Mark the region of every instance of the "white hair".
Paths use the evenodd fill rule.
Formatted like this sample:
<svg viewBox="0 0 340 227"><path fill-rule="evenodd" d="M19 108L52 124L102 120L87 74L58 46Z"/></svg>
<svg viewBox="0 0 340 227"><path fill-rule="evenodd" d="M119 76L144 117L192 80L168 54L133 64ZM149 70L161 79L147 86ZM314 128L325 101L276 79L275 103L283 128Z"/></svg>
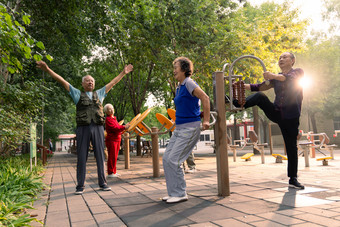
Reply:
<svg viewBox="0 0 340 227"><path fill-rule="evenodd" d="M114 108L112 104L106 104L103 109L103 110L106 114L108 108L111 107L113 110L114 112Z"/></svg>
<svg viewBox="0 0 340 227"><path fill-rule="evenodd" d="M85 75L87 76L83 76L82 79L82 83L83 83L86 77L91 77L95 83L95 79L90 75Z"/></svg>

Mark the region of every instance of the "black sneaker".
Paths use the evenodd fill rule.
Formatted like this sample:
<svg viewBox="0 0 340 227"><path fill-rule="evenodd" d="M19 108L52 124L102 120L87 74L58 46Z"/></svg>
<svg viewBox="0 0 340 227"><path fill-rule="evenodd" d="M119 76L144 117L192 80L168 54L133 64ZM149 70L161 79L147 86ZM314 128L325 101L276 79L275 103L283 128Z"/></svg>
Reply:
<svg viewBox="0 0 340 227"><path fill-rule="evenodd" d="M304 189L305 187L298 182L297 178L291 178L289 181L289 187L299 189Z"/></svg>
<svg viewBox="0 0 340 227"><path fill-rule="evenodd" d="M100 190L105 191L110 191L111 189L112 188L107 185L103 185L105 186L101 186L100 189Z"/></svg>
<svg viewBox="0 0 340 227"><path fill-rule="evenodd" d="M76 189L76 190L75 194L78 195L82 195L84 193L85 189L83 188L79 189Z"/></svg>

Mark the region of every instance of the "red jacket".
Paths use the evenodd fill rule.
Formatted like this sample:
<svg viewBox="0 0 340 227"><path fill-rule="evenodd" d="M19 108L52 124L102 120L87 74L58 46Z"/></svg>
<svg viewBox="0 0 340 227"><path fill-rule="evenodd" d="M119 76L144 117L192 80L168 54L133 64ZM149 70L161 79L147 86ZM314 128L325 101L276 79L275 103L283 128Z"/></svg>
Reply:
<svg viewBox="0 0 340 227"><path fill-rule="evenodd" d="M105 122L105 129L107 133L106 140L107 141L121 142L121 134L125 129L126 128L122 125L119 125L117 120L115 116L107 116Z"/></svg>

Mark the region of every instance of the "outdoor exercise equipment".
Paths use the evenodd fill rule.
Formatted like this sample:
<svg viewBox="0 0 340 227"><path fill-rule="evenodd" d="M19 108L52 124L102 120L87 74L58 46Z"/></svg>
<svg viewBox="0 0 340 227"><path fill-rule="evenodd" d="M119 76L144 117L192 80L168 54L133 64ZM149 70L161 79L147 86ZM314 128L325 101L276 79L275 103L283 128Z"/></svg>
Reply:
<svg viewBox="0 0 340 227"><path fill-rule="evenodd" d="M249 131L249 137L252 143L254 148L260 151L261 155L261 163L264 164L265 164L264 147L268 145L267 143L261 144L259 142L258 137L255 131Z"/></svg>
<svg viewBox="0 0 340 227"><path fill-rule="evenodd" d="M149 113L150 113L151 109L148 109L141 114L136 115L136 117L131 121L130 126L124 134L124 147L125 154L124 152L125 160L125 168L128 169L130 168L129 144L129 139L134 137L138 135L142 136L151 135L152 143L152 148L153 168L153 175L154 177L158 177L160 176L159 165L159 158L158 135L160 134L164 134L169 132L172 128L169 128L168 130L160 132L158 128L157 127L153 127L150 129L143 121ZM130 132L135 133L135 134L130 136ZM163 125L160 129L164 128L164 126Z"/></svg>
<svg viewBox="0 0 340 227"><path fill-rule="evenodd" d="M175 116L176 110L169 108L168 107L167 112L173 122L175 122L176 118L176 114Z"/></svg>
<svg viewBox="0 0 340 227"><path fill-rule="evenodd" d="M230 105L228 111L236 112L244 107L238 108L233 105L234 96L233 91L233 84L237 78L239 81L241 81L242 75L234 75L233 72L234 65L240 60L246 58L252 58L260 62L262 66L264 71L266 71L266 68L263 62L258 58L254 56L250 55L246 55L238 58L231 64L228 63L224 65L222 71L218 71L214 72L212 77L213 79L214 107L217 113L217 118L215 126L215 136L216 158L217 167L218 189L218 195L223 196L229 196L230 194L229 174L228 159L228 148L226 135L227 135L226 117L225 98L225 79L229 80L229 103ZM241 104L244 102L245 98L244 88L241 82L240 82L234 87L235 92L239 92L237 95L240 100ZM228 74L229 75L225 76L226 72L225 72L228 67ZM269 86L269 81L265 83Z"/></svg>
<svg viewBox="0 0 340 227"><path fill-rule="evenodd" d="M246 101L245 92L245 84L243 80L242 79L243 75L234 75L234 72L233 72L235 64L242 59L251 58L256 60L259 61L265 73L265 71L267 71L265 66L263 62L260 58L250 55L245 55L236 59L232 64L226 63L223 67L222 72L224 77L226 69L228 68L228 76L226 77L229 81L229 96L230 100L229 101L230 107L229 111L235 112L243 109ZM238 104L242 107L235 107L232 102L234 99L238 100ZM270 82L268 79L265 83L269 86Z"/></svg>
<svg viewBox="0 0 340 227"><path fill-rule="evenodd" d="M152 150L153 170L153 177L160 177L159 162L159 152L158 135L163 134L169 133L175 129L175 123L160 113L156 113L156 117L162 125L160 128L152 127L151 130L149 128L143 121L152 109L148 109L135 120L134 124L132 124L127 131L124 136L125 140L125 146L126 150L125 155L125 159L129 161L129 153L128 146L130 137L128 132L135 131L136 129L138 135L144 136L151 135L152 145ZM210 126L214 125L216 121L216 113L212 112L211 115L212 121L210 124ZM125 168L128 169L130 164L127 162ZM146 130L141 130L142 125L145 129Z"/></svg>
<svg viewBox="0 0 340 227"><path fill-rule="evenodd" d="M150 112L152 110L149 108L141 114L142 113L137 114L130 122L130 125L128 129L127 128L123 135L124 141L124 153L125 165L125 169L129 169L130 167L130 157L129 152L130 154L130 148L129 143L130 143L129 139L137 136L137 134L130 136L129 132L133 131L146 117Z"/></svg>
<svg viewBox="0 0 340 227"><path fill-rule="evenodd" d="M142 131L144 133L150 133L151 131L151 129L145 124L143 123L145 122L140 122L142 123L139 123L135 129L134 130L134 131L137 135L142 136L141 132L140 134L139 131Z"/></svg>
<svg viewBox="0 0 340 227"><path fill-rule="evenodd" d="M174 127L171 131L175 130L176 110L170 108L166 110L168 111L167 112L171 119L172 120L170 120L163 115L162 114L156 114L156 116L159 121L159 122L167 128L171 125L171 126L175 126ZM212 122L209 123L209 127L215 125L216 121L217 113L214 111L210 111L210 117L212 118ZM158 118L157 116L158 115ZM201 128L202 130L202 127Z"/></svg>
<svg viewBox="0 0 340 227"><path fill-rule="evenodd" d="M163 115L159 113L156 113L156 117L157 119L163 126L164 127L169 130L174 131L175 127L172 126L174 126L174 122L173 122Z"/></svg>

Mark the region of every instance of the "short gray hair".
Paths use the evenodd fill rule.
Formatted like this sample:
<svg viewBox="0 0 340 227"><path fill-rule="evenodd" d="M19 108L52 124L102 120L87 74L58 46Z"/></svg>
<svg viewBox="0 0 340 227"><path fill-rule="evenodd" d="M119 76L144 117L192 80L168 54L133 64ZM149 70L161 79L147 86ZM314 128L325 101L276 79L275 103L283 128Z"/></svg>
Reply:
<svg viewBox="0 0 340 227"><path fill-rule="evenodd" d="M112 104L106 104L103 109L104 113L106 113L107 109L110 107L112 107L113 111L114 109L114 108Z"/></svg>
<svg viewBox="0 0 340 227"><path fill-rule="evenodd" d="M93 79L95 83L95 79L90 75L85 75L87 76L83 76L82 79L82 83L83 83L86 77L90 77L93 78Z"/></svg>

